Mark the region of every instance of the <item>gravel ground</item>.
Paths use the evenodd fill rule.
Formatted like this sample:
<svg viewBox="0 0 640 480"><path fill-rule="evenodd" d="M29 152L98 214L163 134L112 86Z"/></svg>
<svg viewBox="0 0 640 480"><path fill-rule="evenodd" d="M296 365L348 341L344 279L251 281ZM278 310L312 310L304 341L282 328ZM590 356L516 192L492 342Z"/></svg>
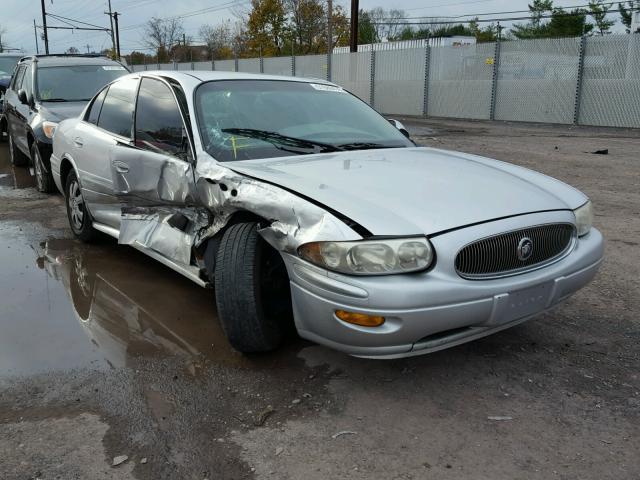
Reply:
<svg viewBox="0 0 640 480"><path fill-rule="evenodd" d="M594 200L597 225L607 238L606 260L594 282L555 310L529 322L481 340L427 356L395 361L360 360L296 339L274 354L245 357L229 349L217 321L212 294L133 250L106 239L88 247L71 239L61 197L39 195L25 169L10 168L6 146L0 148L0 479L156 479L160 478L209 479L631 479L640 479L640 319L640 169L638 165L640 131L458 121L402 119L420 144L490 156L529 167L576 185ZM128 458L114 467L113 460L121 455ZM608 156L588 153L608 148Z"/></svg>

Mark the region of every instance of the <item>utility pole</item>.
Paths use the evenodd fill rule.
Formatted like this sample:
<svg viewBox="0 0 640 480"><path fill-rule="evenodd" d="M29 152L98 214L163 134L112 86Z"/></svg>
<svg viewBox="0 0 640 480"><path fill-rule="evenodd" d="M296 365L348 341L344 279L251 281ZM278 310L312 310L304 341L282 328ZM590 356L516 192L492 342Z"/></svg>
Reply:
<svg viewBox="0 0 640 480"><path fill-rule="evenodd" d="M114 28L113 15L111 5L111 0L108 0L108 12L104 13L109 15L110 21L111 31L110 29L112 44L112 49L113 55L115 58L116 52L116 45L114 32Z"/></svg>
<svg viewBox="0 0 640 480"><path fill-rule="evenodd" d="M359 25L358 27L359 7L359 0L351 0L351 21L350 52L358 52L358 33Z"/></svg>
<svg viewBox="0 0 640 480"><path fill-rule="evenodd" d="M114 12L113 15L114 23L115 27L116 53L117 60L120 60L120 43L119 32L118 21L118 17L120 14L118 12Z"/></svg>
<svg viewBox="0 0 640 480"><path fill-rule="evenodd" d="M36 53L39 54L39 50L38 39L36 23L35 19L33 19L34 32L36 49Z"/></svg>
<svg viewBox="0 0 640 480"><path fill-rule="evenodd" d="M49 55L49 48L48 37L47 28L46 17L45 0L41 0L42 19L43 23L44 38L45 50L45 54Z"/></svg>
<svg viewBox="0 0 640 480"><path fill-rule="evenodd" d="M86 45L87 53L88 55L90 52L90 45L88 44Z"/></svg>

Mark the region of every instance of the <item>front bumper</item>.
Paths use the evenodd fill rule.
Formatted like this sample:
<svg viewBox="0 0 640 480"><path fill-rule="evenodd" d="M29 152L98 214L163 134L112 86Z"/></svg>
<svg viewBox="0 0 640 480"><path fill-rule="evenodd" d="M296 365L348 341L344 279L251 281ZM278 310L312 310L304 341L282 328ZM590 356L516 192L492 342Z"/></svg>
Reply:
<svg viewBox="0 0 640 480"><path fill-rule="evenodd" d="M551 212L511 218L466 228L431 238L439 259L434 268L425 273L380 277L355 277L328 272L291 255L284 255L290 277L295 321L298 332L304 338L356 356L376 358L396 358L429 353L476 339L518 324L554 306L587 284L595 275L603 257L604 243L602 235L595 229L577 241L571 253L559 261L540 269L519 275L491 280L465 280L456 274L453 262L457 251L469 242L489 235L540 224L575 221L572 212ZM386 317L386 321L380 328L361 327L343 322L334 315L338 309Z"/></svg>

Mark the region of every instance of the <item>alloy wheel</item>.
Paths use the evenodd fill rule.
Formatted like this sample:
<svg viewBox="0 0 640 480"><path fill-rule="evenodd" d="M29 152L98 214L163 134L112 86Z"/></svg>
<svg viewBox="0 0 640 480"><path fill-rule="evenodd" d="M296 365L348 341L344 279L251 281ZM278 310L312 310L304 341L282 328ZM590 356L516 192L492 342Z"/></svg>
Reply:
<svg viewBox="0 0 640 480"><path fill-rule="evenodd" d="M36 177L37 187L39 191L44 191L44 175L42 163L39 153L36 153L33 160L35 172Z"/></svg>
<svg viewBox="0 0 640 480"><path fill-rule="evenodd" d="M84 215L84 202L79 185L77 181L73 181L70 186L67 198L72 225L76 231L82 230Z"/></svg>

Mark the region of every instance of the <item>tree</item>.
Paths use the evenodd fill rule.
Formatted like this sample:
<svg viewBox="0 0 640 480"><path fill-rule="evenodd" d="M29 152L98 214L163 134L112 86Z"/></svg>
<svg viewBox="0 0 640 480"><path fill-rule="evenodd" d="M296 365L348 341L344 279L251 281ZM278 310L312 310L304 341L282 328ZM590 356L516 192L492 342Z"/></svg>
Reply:
<svg viewBox="0 0 640 480"><path fill-rule="evenodd" d="M469 29L472 33L478 43L482 43L493 42L497 40L498 34L498 27L493 23L487 26L483 29L479 27L478 23L477 18L469 23Z"/></svg>
<svg viewBox="0 0 640 480"><path fill-rule="evenodd" d="M518 39L580 36L589 32L593 29L593 25L586 21L589 12L583 9L578 8L568 11L558 7L553 7L553 0L535 0L533 4L529 5L529 9L531 13L531 19L529 23L514 25L510 32ZM547 22L542 21L548 15L549 7L551 7L551 19Z"/></svg>
<svg viewBox="0 0 640 480"><path fill-rule="evenodd" d="M251 56L257 56L261 53L266 56L277 56L282 52L286 38L290 36L288 32L286 12L283 0L252 0L252 9L247 20L246 26L247 30L247 43L248 51Z"/></svg>
<svg viewBox="0 0 640 480"><path fill-rule="evenodd" d="M314 53L318 52L321 44L326 44L327 13L323 3L319 0L285 0L285 5L289 18L289 25L290 41L296 44L296 51L305 54Z"/></svg>
<svg viewBox="0 0 640 480"><path fill-rule="evenodd" d="M199 35L204 41L213 59L227 59L233 57L233 50L232 46L233 40L230 26L226 23L225 23L214 26L206 25L200 26Z"/></svg>
<svg viewBox="0 0 640 480"><path fill-rule="evenodd" d="M593 0L589 2L590 16L594 19L596 26L600 35L604 35L610 32L611 27L615 25L615 21L606 19L613 4L607 4L603 3L603 0Z"/></svg>
<svg viewBox="0 0 640 480"><path fill-rule="evenodd" d="M67 49L65 53L70 54L78 54L79 52L78 48L77 48L73 46Z"/></svg>
<svg viewBox="0 0 640 480"><path fill-rule="evenodd" d="M169 61L169 51L176 45L184 35L184 31L181 20L173 18L171 19L165 19L154 17L148 21L145 30L146 44L157 52L157 59L158 63Z"/></svg>
<svg viewBox="0 0 640 480"><path fill-rule="evenodd" d="M640 1L632 0L626 2L618 3L618 10L622 19L622 23L626 28L626 33L631 33L631 29L632 17L634 11L640 10Z"/></svg>
<svg viewBox="0 0 640 480"><path fill-rule="evenodd" d="M395 9L386 10L380 7L376 7L368 12L375 29L378 41L389 40L395 40L400 34L402 30L402 24L403 18L407 16L403 10Z"/></svg>
<svg viewBox="0 0 640 480"><path fill-rule="evenodd" d="M358 35L358 44L371 44L376 43L380 40L377 36L375 27L372 20L369 12L361 9L359 12L359 17L358 24L359 22Z"/></svg>

